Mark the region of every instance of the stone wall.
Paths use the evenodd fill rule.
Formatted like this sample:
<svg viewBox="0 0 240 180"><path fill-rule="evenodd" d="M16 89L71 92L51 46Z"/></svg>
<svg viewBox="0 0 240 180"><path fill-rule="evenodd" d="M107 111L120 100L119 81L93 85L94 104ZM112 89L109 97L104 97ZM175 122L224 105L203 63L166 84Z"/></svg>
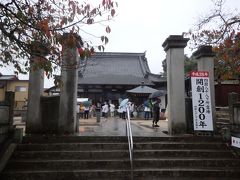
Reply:
<svg viewBox="0 0 240 180"><path fill-rule="evenodd" d="M3 105L1 106L0 107L0 144L8 137L9 127L9 106L5 106L7 105L3 106Z"/></svg>
<svg viewBox="0 0 240 180"><path fill-rule="evenodd" d="M59 113L59 108L60 96L52 96L48 97L41 97L41 115L42 119L41 119L43 127L42 125L42 130L44 133L57 134L58 132Z"/></svg>

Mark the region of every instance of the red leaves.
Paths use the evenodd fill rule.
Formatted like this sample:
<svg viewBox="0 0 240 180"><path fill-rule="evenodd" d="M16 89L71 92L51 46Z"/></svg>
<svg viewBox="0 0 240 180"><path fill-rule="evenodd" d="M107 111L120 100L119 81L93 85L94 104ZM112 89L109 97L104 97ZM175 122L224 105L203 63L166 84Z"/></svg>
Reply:
<svg viewBox="0 0 240 180"><path fill-rule="evenodd" d="M109 40L108 39L106 36L101 36L101 41L106 44L107 44Z"/></svg>
<svg viewBox="0 0 240 180"><path fill-rule="evenodd" d="M55 67L61 64L61 49L66 47L75 48L77 47L78 52L82 58L88 57L94 53L94 48L90 48L94 45L85 43L81 39L81 43L73 36L63 40L64 33L75 34L79 34L83 32L87 34L92 34L85 29L85 24L91 25L95 23L100 23L103 21L110 21L116 14L117 3L112 0L103 0L98 3L94 1L90 4L89 1L65 0L53 0L49 1L45 0L35 0L33 1L18 1L18 3L10 3L6 1L1 2L2 6L11 10L11 11L2 11L3 20L0 26L4 28L7 27L7 31L12 33L3 34L1 45L4 47L10 46L9 49L11 49L10 56L6 53L2 53L0 56L8 62L18 63L13 57L19 57L19 59L29 59L33 50L41 54L46 53L38 45L34 46L30 46L32 42L40 42L47 45L47 53L51 54L51 58L50 56L43 57L48 61L53 63L50 65L44 61L45 65L41 64L41 66L46 72L51 74L51 68ZM106 33L100 34L93 34L96 37L101 37L100 43L94 46L96 50L105 51L105 46L109 41L109 40L104 34L112 32L110 26L103 26L103 30ZM8 34L16 36L16 39L8 36ZM11 44L7 41L10 39L12 40ZM94 32L101 32L101 29L96 31ZM16 70L20 71L17 65Z"/></svg>
<svg viewBox="0 0 240 180"><path fill-rule="evenodd" d="M89 24L89 25L94 23L94 19L90 18L88 19L87 20L87 24Z"/></svg>
<svg viewBox="0 0 240 180"><path fill-rule="evenodd" d="M102 2L103 7L104 6L105 6L106 1L104 0Z"/></svg>
<svg viewBox="0 0 240 180"><path fill-rule="evenodd" d="M115 13L115 9L113 9L112 8L111 13L112 18L114 16L116 12Z"/></svg>
<svg viewBox="0 0 240 180"><path fill-rule="evenodd" d="M109 33L111 32L111 30L109 26L106 27L106 32Z"/></svg>
<svg viewBox="0 0 240 180"><path fill-rule="evenodd" d="M233 42L231 38L230 37L228 38L224 41L224 43L226 47L226 48L230 48L232 46Z"/></svg>
<svg viewBox="0 0 240 180"><path fill-rule="evenodd" d="M220 77L220 79L230 79L238 77L240 74L240 70L239 72L240 66L240 62L239 64L240 56L240 43L239 32L235 33L235 31L232 31L226 39L216 47L215 46L213 50L216 52L216 62L223 62L221 63L216 63L215 68L216 69L215 72L218 77Z"/></svg>
<svg viewBox="0 0 240 180"><path fill-rule="evenodd" d="M94 48L92 46L90 50L91 54L92 56L95 52Z"/></svg>
<svg viewBox="0 0 240 180"><path fill-rule="evenodd" d="M46 19L39 21L37 24L38 28L45 33L48 38L52 37L51 36L51 34L49 26L49 20L47 19Z"/></svg>
<svg viewBox="0 0 240 180"><path fill-rule="evenodd" d="M93 55L95 51L93 47L89 48L91 49L86 48L84 49L80 47L80 48L77 49L79 54L82 60L83 59L88 58L92 55Z"/></svg>
<svg viewBox="0 0 240 180"><path fill-rule="evenodd" d="M98 48L99 51L104 51L105 49L106 48L102 45L99 45Z"/></svg>
<svg viewBox="0 0 240 180"><path fill-rule="evenodd" d="M80 47L79 49L78 47L78 52L80 56L82 56L84 52L84 50Z"/></svg>

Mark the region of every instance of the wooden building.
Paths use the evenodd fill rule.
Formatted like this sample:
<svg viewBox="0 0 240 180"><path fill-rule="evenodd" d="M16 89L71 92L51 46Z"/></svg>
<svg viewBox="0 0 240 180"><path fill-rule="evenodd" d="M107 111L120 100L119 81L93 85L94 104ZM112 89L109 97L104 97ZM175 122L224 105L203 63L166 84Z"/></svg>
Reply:
<svg viewBox="0 0 240 180"><path fill-rule="evenodd" d="M228 106L228 94L233 92L238 94L238 100L240 100L240 85L239 80L225 80L219 83L217 82L215 82L215 96L216 106L222 106L220 107Z"/></svg>
<svg viewBox="0 0 240 180"><path fill-rule="evenodd" d="M14 109L17 110L21 110L26 104L26 102L28 98L28 91L29 81L27 80L19 80L17 76L15 75L4 75L0 73L0 101L3 101L5 98L5 93L6 91L10 91L15 93L14 105Z"/></svg>
<svg viewBox="0 0 240 180"><path fill-rule="evenodd" d="M86 97L92 99L94 103L98 102L111 101L118 105L119 99L130 98L135 98L130 96L126 91L141 85L143 83L147 86L157 89L162 89L166 90L167 86L166 78L164 78L159 75L151 73L148 64L147 60L144 53L128 53L106 52L101 53L97 53L91 57L88 61L85 69L79 71L78 86L78 97L84 98Z"/></svg>

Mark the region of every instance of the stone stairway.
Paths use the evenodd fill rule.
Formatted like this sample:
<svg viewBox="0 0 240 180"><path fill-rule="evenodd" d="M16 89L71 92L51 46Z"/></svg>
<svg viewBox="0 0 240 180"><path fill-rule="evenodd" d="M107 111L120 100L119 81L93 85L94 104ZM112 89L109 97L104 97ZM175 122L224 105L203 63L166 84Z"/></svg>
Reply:
<svg viewBox="0 0 240 180"><path fill-rule="evenodd" d="M218 179L240 179L240 158L235 155L226 144L222 143L220 138L206 137L183 137L157 138L145 138L139 141L135 140L134 159L134 175L137 180L152 179L162 179L160 177L176 179L207 179L211 180Z"/></svg>
<svg viewBox="0 0 240 180"><path fill-rule="evenodd" d="M223 128L227 128L225 127L229 128L230 126L230 121L229 108L227 107L216 107L216 124L218 132L221 132Z"/></svg>
<svg viewBox="0 0 240 180"><path fill-rule="evenodd" d="M126 137L110 137L104 136L88 137L78 136L71 137L67 136L57 137L51 137L44 136L40 137L24 137L23 143L19 145L3 171L0 175L0 180L67 180L65 179L73 180L77 179L86 180L111 180L126 180L131 179L131 175L127 139ZM196 137L190 136L188 137L134 137L134 180L175 179L212 179L210 180L219 179L240 179L240 158L233 153L229 147L222 143L220 138L206 137Z"/></svg>

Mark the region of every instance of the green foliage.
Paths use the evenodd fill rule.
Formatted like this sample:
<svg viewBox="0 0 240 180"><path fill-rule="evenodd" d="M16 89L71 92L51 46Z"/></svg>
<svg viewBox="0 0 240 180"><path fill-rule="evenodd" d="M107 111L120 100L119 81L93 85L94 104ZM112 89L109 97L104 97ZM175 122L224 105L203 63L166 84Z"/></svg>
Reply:
<svg viewBox="0 0 240 180"><path fill-rule="evenodd" d="M190 58L186 56L185 57L184 63L185 69L184 70L185 74L189 73L191 71L197 70L197 60L195 59L191 56Z"/></svg>
<svg viewBox="0 0 240 180"><path fill-rule="evenodd" d="M192 57L190 57L190 58L185 55L184 64L184 70L185 74L186 74L193 70L197 70L197 61ZM162 62L163 71L163 75L166 76L167 74L167 65L166 60L165 58Z"/></svg>

